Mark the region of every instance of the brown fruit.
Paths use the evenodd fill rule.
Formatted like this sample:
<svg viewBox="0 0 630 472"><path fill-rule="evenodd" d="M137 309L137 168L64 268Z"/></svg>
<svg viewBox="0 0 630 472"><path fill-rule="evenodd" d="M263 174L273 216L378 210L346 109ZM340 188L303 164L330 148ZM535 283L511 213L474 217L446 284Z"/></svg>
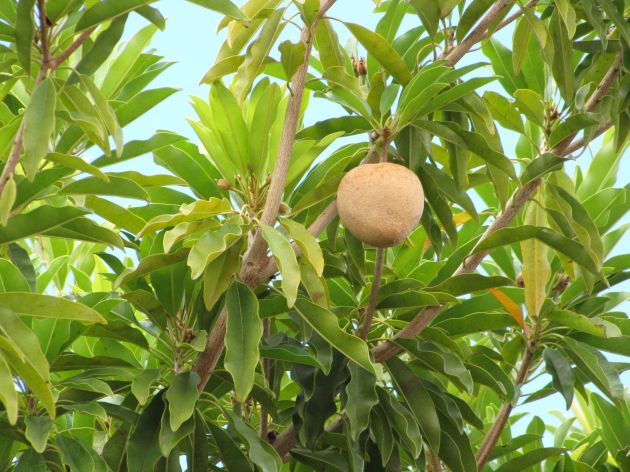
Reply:
<svg viewBox="0 0 630 472"><path fill-rule="evenodd" d="M358 166L346 174L339 185L337 196L337 206L340 218L345 228L361 241L376 247L389 247L401 243L418 224L424 208L424 192L418 177L406 167L391 163L379 163Z"/></svg>

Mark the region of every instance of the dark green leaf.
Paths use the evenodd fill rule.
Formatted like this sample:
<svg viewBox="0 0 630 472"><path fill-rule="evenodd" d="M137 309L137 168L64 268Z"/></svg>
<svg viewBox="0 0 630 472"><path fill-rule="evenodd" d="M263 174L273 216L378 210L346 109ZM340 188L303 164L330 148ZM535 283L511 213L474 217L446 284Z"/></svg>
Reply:
<svg viewBox="0 0 630 472"><path fill-rule="evenodd" d="M421 382L405 364L404 362L395 357L387 361L387 367L396 385L398 391L404 399L418 423L423 434L431 448L435 451L439 451L440 447L440 425L433 401Z"/></svg>

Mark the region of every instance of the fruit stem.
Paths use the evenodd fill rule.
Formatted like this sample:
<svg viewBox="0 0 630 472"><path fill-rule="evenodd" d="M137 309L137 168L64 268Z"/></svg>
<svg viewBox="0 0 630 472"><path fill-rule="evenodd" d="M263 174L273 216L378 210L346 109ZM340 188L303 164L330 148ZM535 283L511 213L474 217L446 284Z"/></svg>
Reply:
<svg viewBox="0 0 630 472"><path fill-rule="evenodd" d="M371 290L367 308L362 323L357 332L358 337L365 340L369 333L376 308L378 298L378 294L381 284L384 262L385 248L377 248L376 252L374 272Z"/></svg>

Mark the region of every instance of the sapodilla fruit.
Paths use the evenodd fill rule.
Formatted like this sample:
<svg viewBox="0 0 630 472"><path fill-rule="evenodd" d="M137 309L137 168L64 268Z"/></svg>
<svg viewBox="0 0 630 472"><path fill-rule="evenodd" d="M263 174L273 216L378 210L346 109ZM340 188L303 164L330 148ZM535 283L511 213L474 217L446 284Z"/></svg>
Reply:
<svg viewBox="0 0 630 472"><path fill-rule="evenodd" d="M337 206L340 218L345 228L361 241L375 247L389 247L401 243L413 230L419 222L424 208L424 193L420 180L412 171L401 165L390 163L363 164L353 169L344 176L339 186L337 196Z"/></svg>

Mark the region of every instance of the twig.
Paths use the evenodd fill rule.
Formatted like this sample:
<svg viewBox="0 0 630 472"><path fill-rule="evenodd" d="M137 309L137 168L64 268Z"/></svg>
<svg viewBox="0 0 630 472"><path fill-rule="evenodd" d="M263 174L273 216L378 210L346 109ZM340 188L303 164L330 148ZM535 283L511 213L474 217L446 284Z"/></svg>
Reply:
<svg viewBox="0 0 630 472"><path fill-rule="evenodd" d="M95 26L84 31L63 51L57 56L53 58L50 62L50 68L55 69L63 62L83 44L89 37L96 28Z"/></svg>
<svg viewBox="0 0 630 472"><path fill-rule="evenodd" d="M289 99L277 158L261 219L262 224L273 225L277 218L282 198L298 121L314 37L315 30L321 18L335 2L335 0L321 0L319 13L311 25L303 28L302 39L305 45L304 59L294 76L291 83L292 94ZM223 351L226 326L227 311L225 307L220 313L204 348L192 369L199 374L201 380L198 386L199 390L203 390ZM262 279L263 270L268 264L267 255L267 245L263 238L260 230L253 230L248 251L245 255L240 274L241 279L250 287L256 287Z"/></svg>

